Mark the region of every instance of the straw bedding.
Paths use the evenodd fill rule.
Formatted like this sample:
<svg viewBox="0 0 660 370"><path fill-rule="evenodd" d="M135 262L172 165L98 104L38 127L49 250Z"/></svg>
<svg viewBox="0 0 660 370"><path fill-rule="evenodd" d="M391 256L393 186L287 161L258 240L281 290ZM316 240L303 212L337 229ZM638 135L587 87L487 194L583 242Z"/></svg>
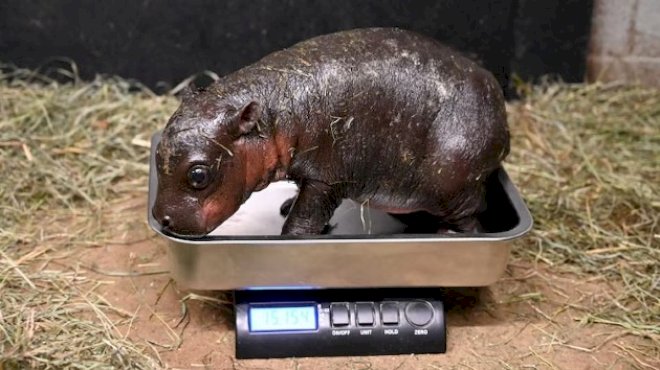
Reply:
<svg viewBox="0 0 660 370"><path fill-rule="evenodd" d="M123 242L150 235L143 222L144 210L121 207L132 199L145 196L149 134L162 126L178 104L172 96L157 96L136 83L111 77L83 83L72 76L72 82L60 83L33 72L6 67L0 77L0 339L0 369L26 368L152 368L157 366L152 348L143 343L132 343L115 328L132 320L132 314L115 307L95 291L100 283L84 269L72 269L61 261L75 257L76 250L116 242L118 235ZM524 99L508 105L509 119L513 138L512 151L506 166L530 207L536 223L533 232L514 247L514 258L538 263L586 279L601 279L615 287L616 294L583 310L582 325L611 325L649 341L656 352L660 341L660 90L624 85L546 83L540 86L520 85Z"/></svg>

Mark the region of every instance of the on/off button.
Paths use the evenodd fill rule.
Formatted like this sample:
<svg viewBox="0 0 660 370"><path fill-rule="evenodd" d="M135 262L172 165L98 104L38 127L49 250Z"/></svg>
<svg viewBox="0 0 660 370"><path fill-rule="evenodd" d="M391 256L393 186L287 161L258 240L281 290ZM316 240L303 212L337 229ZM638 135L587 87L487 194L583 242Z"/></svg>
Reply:
<svg viewBox="0 0 660 370"><path fill-rule="evenodd" d="M425 301L415 301L407 304L405 311L405 315L408 321L413 325L421 327L426 325L430 323L433 317L434 313L433 307L429 303Z"/></svg>
<svg viewBox="0 0 660 370"><path fill-rule="evenodd" d="M348 326L350 323L350 318L348 304L344 303L333 303L330 307L331 321L333 326L335 327Z"/></svg>

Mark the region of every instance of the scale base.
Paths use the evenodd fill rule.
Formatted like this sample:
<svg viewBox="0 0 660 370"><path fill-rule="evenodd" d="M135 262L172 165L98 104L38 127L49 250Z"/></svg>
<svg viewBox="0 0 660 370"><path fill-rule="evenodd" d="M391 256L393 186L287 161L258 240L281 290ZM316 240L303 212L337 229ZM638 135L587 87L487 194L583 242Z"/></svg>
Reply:
<svg viewBox="0 0 660 370"><path fill-rule="evenodd" d="M352 356L435 353L444 353L446 349L446 337L445 314L437 289L408 289L349 289L305 290L243 290L235 292L236 334L236 357L240 359L298 357Z"/></svg>

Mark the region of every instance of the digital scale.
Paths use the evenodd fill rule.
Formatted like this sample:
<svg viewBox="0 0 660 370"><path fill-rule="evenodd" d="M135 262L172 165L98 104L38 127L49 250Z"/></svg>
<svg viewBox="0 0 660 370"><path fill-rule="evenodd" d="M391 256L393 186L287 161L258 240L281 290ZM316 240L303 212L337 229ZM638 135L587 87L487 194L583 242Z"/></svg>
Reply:
<svg viewBox="0 0 660 370"><path fill-rule="evenodd" d="M444 314L442 302L434 298L432 290L420 290L339 289L335 290L283 290L261 291L241 290L235 292L236 334L236 358L260 358L373 355L416 353L444 353L446 349L446 335Z"/></svg>
<svg viewBox="0 0 660 370"><path fill-rule="evenodd" d="M446 324L440 287L469 287L486 286L495 282L505 270L512 241L526 234L532 227L532 218L517 190L503 169L496 171L488 180L486 197L487 209L479 218L482 233L444 234L421 233L387 214L345 200L332 216L330 234L300 238L279 235L285 218L280 215L280 205L297 193L296 185L286 182L274 183L251 196L232 217L207 236L196 239L185 239L165 234L150 212L158 185L154 162L156 146L161 136L158 132L152 137L149 188L149 225L168 242L171 274L178 283L190 289L234 291L236 358L264 358L373 355L420 353L444 353L446 349Z"/></svg>

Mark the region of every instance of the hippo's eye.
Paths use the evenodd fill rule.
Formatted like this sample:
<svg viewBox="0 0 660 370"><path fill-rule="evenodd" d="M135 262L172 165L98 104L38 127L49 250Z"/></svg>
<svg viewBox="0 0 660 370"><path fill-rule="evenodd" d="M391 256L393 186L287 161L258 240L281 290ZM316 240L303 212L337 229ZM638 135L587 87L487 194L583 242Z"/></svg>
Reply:
<svg viewBox="0 0 660 370"><path fill-rule="evenodd" d="M190 186L196 189L203 189L209 185L210 181L210 170L208 166L204 165L194 165L189 169L188 174L188 182Z"/></svg>

